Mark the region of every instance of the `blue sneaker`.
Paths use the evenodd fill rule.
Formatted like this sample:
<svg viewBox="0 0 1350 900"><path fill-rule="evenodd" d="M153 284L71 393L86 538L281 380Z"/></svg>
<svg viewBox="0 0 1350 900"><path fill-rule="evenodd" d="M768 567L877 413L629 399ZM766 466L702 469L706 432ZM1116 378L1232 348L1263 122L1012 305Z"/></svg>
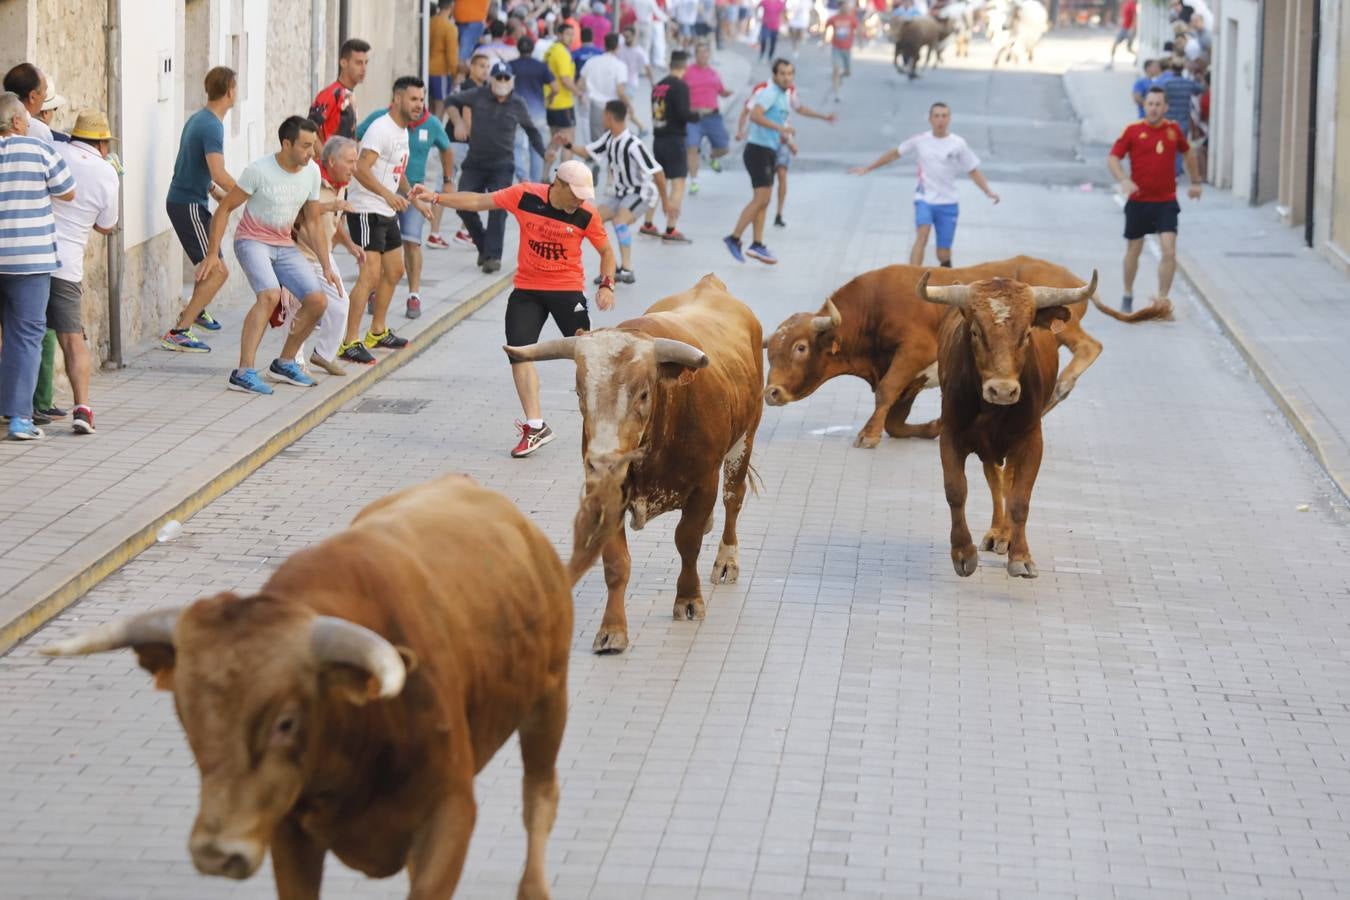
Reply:
<svg viewBox="0 0 1350 900"><path fill-rule="evenodd" d="M274 390L260 379L255 369L234 369L229 378L228 385L229 389L243 392L270 395Z"/></svg>
<svg viewBox="0 0 1350 900"><path fill-rule="evenodd" d="M204 310L197 315L195 320L195 324L213 332L221 330L222 326L208 311Z"/></svg>
<svg viewBox="0 0 1350 900"><path fill-rule="evenodd" d="M287 360L275 359L271 364L266 374L268 379L275 382L304 387L313 387L318 383L303 371L299 364L294 360Z"/></svg>
<svg viewBox="0 0 1350 900"><path fill-rule="evenodd" d="M45 436L43 431L33 424L32 418L18 417L10 418L8 429L8 439L19 441L29 441L41 439Z"/></svg>
<svg viewBox="0 0 1350 900"><path fill-rule="evenodd" d="M723 238L724 244L729 252L737 262L742 263L745 261L741 246L741 241L737 238L729 235Z"/></svg>
<svg viewBox="0 0 1350 900"><path fill-rule="evenodd" d="M756 243L751 244L745 251L746 255L768 265L773 265L777 263L777 259L767 247L761 243Z"/></svg>

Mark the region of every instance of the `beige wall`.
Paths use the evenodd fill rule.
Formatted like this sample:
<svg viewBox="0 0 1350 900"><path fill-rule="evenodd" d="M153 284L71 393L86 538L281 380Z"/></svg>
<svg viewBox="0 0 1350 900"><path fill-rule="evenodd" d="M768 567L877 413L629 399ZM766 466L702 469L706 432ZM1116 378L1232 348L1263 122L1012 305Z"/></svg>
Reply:
<svg viewBox="0 0 1350 900"><path fill-rule="evenodd" d="M271 150L276 146L275 132L279 124L290 115L307 116L312 98L310 90L311 3L306 2L272 2L268 12L265 109L266 113L265 147Z"/></svg>
<svg viewBox="0 0 1350 900"><path fill-rule="evenodd" d="M349 18L349 36L362 38L372 45L366 80L356 91L357 110L362 118L371 111L388 105L394 79L406 75L422 75L420 65L421 43L419 18L420 0L387 0L381 3L361 2L351 3Z"/></svg>
<svg viewBox="0 0 1350 900"><path fill-rule="evenodd" d="M1350 261L1350 16L1342 12L1338 34L1323 34L1325 44L1336 40L1337 64L1336 91L1333 123L1334 159L1331 183L1331 205L1330 241L1339 250L1343 262Z"/></svg>

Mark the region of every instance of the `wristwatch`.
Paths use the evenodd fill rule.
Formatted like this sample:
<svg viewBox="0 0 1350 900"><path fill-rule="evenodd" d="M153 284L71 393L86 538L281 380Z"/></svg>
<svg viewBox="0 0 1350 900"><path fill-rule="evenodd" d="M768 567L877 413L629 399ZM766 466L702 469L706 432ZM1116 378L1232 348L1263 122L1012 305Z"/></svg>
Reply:
<svg viewBox="0 0 1350 900"><path fill-rule="evenodd" d="M614 280L611 276L603 275L598 286L600 288L607 288L612 291L614 287Z"/></svg>
<svg viewBox="0 0 1350 900"><path fill-rule="evenodd" d="M562 146L569 151L573 150L573 143L569 141L563 144Z"/></svg>

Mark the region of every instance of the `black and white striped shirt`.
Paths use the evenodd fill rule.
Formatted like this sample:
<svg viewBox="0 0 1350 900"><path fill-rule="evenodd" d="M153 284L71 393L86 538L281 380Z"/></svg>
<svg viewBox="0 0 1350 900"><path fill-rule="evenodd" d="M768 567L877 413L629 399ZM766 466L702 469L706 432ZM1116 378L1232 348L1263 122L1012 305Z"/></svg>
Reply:
<svg viewBox="0 0 1350 900"><path fill-rule="evenodd" d="M609 192L619 197L652 193L655 173L663 171L639 138L627 129L617 136L607 131L600 137L587 145L587 149L595 158L603 158L607 165L607 180Z"/></svg>

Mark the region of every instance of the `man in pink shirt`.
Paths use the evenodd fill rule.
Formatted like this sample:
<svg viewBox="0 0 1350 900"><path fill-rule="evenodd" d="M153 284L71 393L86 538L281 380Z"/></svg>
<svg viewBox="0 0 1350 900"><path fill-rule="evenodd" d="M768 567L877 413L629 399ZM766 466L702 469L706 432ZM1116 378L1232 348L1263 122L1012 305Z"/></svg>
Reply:
<svg viewBox="0 0 1350 900"><path fill-rule="evenodd" d="M689 194L697 194L698 188L697 178L702 140L706 137L711 145L710 164L715 173L721 171L720 158L728 153L730 148L730 137L720 112L719 98L731 97L734 93L726 88L718 72L711 65L711 48L707 41L701 41L696 45L695 62L685 71L684 80L689 87L691 112L699 114L698 120L690 123L687 128L689 171Z"/></svg>
<svg viewBox="0 0 1350 900"><path fill-rule="evenodd" d="M759 42L759 61L772 61L775 57L777 44L783 12L786 8L786 0L760 0L758 5L762 13L762 24Z"/></svg>
<svg viewBox="0 0 1350 900"><path fill-rule="evenodd" d="M579 23L582 29L589 28L592 32L592 43L597 47L603 49L605 36L613 29L609 18L605 13L605 5L601 0L597 0L591 6L591 12L587 15L581 17Z"/></svg>

